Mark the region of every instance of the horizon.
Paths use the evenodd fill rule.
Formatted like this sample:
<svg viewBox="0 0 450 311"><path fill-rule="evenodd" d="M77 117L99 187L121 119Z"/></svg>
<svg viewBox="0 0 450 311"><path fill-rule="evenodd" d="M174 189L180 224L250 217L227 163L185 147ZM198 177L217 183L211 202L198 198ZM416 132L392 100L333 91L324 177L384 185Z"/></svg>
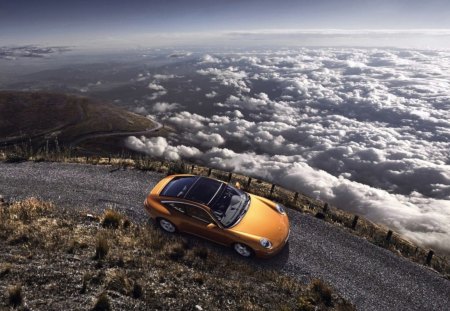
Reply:
<svg viewBox="0 0 450 311"><path fill-rule="evenodd" d="M175 47L211 45L218 46L240 46L245 43L251 46L269 45L274 46L348 46L352 45L371 46L392 46L412 48L450 48L450 20L446 17L450 15L450 4L441 0L435 0L427 2L399 0L361 1L350 0L338 1L323 0L317 1L302 0L298 1L286 0L279 3L263 0L228 1L224 3L204 0L166 2L157 0L150 1L136 0L126 3L115 0L109 1L73 1L68 3L46 0L31 4L20 1L0 3L0 41L5 46L32 45L69 45L84 49L106 48Z"/></svg>

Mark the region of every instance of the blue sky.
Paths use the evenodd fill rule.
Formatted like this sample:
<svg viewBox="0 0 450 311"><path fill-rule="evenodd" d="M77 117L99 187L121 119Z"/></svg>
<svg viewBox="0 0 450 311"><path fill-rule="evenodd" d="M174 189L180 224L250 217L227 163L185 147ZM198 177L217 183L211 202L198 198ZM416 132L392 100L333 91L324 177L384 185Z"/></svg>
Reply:
<svg viewBox="0 0 450 311"><path fill-rule="evenodd" d="M450 29L450 2L442 0L421 1L417 0L342 0L338 1L322 0L283 0L279 1L257 0L183 0L164 1L156 0L132 0L128 1L108 0L79 0L70 1L42 0L38 1L10 0L0 0L0 39L3 44L48 43L75 44L92 42L101 39L115 40L124 42L132 38L143 38L147 35L163 34L206 33L237 31L254 31L260 29L427 29Z"/></svg>

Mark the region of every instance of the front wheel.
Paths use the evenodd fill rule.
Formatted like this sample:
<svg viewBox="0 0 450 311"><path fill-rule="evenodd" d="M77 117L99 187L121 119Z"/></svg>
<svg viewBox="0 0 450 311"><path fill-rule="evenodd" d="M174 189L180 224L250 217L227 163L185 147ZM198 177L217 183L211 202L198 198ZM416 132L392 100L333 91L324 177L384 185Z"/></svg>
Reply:
<svg viewBox="0 0 450 311"><path fill-rule="evenodd" d="M237 254L244 257L251 257L254 253L252 249L246 245L241 243L235 243L233 246L233 247Z"/></svg>
<svg viewBox="0 0 450 311"><path fill-rule="evenodd" d="M160 218L159 220L158 218L158 223L161 228L165 231L169 233L173 233L176 231L176 227L173 223L166 219L162 218Z"/></svg>

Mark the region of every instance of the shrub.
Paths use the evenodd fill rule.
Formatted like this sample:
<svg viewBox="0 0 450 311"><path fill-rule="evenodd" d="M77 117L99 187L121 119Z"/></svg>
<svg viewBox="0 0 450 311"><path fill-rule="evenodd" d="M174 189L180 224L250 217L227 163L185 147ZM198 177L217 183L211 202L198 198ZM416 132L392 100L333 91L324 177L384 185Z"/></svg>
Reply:
<svg viewBox="0 0 450 311"><path fill-rule="evenodd" d="M22 287L19 283L18 285L14 285L9 287L8 290L8 301L10 306L16 307L21 305L23 301Z"/></svg>
<svg viewBox="0 0 450 311"><path fill-rule="evenodd" d="M138 299L142 297L143 295L143 289L139 282L135 282L132 290L132 294L133 298Z"/></svg>
<svg viewBox="0 0 450 311"><path fill-rule="evenodd" d="M311 289L317 299L317 302L322 302L327 306L331 306L332 304L332 291L330 287L325 283L321 280L317 279L314 279L311 283Z"/></svg>
<svg viewBox="0 0 450 311"><path fill-rule="evenodd" d="M302 296L298 299L298 303L297 308L299 311L311 311L315 310L315 306L313 305L308 297Z"/></svg>
<svg viewBox="0 0 450 311"><path fill-rule="evenodd" d="M178 261L182 259L185 255L186 251L182 244L176 244L171 246L170 246L167 255L168 253L168 256L171 260Z"/></svg>
<svg viewBox="0 0 450 311"><path fill-rule="evenodd" d="M9 153L6 155L5 162L8 163L18 163L23 162L28 160L28 158L22 155L13 153Z"/></svg>
<svg viewBox="0 0 450 311"><path fill-rule="evenodd" d="M198 247L194 249L194 253L196 257L203 259L201 260L206 260L208 256L208 250L206 248L202 247Z"/></svg>
<svg viewBox="0 0 450 311"><path fill-rule="evenodd" d="M123 216L116 211L109 209L107 209L104 213L102 221L102 225L103 227L117 229L120 225L120 224L122 217Z"/></svg>
<svg viewBox="0 0 450 311"><path fill-rule="evenodd" d="M130 293L132 288L129 280L125 274L125 273L119 270L113 270L108 273L106 284L106 288L110 290L118 292L122 294L127 295Z"/></svg>
<svg viewBox="0 0 450 311"><path fill-rule="evenodd" d="M0 279L3 275L4 276L10 273L12 269L12 265L8 263L0 263Z"/></svg>
<svg viewBox="0 0 450 311"><path fill-rule="evenodd" d="M98 296L93 308L91 309L94 311L109 311L113 309L111 309L111 305L109 299L109 298L106 292L103 292Z"/></svg>
<svg viewBox="0 0 450 311"><path fill-rule="evenodd" d="M108 241L105 235L100 235L97 237L96 246L96 252L94 258L95 259L100 260L106 257L107 253L108 255L109 247Z"/></svg>
<svg viewBox="0 0 450 311"><path fill-rule="evenodd" d="M169 165L167 175L181 174L185 174L189 172L186 166L183 162L179 161L175 162L171 162Z"/></svg>

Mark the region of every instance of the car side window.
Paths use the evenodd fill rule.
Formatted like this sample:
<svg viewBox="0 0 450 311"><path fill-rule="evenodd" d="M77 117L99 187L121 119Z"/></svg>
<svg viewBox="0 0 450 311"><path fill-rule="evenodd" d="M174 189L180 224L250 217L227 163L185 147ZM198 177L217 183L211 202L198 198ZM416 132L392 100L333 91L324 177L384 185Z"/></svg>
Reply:
<svg viewBox="0 0 450 311"><path fill-rule="evenodd" d="M175 210L184 214L186 214L186 205L181 203L173 202L161 202L165 205Z"/></svg>
<svg viewBox="0 0 450 311"><path fill-rule="evenodd" d="M194 218L203 222L208 223L208 224L213 222L213 221L209 214L205 211L200 208L196 207L197 206L186 205L186 213L193 218Z"/></svg>

